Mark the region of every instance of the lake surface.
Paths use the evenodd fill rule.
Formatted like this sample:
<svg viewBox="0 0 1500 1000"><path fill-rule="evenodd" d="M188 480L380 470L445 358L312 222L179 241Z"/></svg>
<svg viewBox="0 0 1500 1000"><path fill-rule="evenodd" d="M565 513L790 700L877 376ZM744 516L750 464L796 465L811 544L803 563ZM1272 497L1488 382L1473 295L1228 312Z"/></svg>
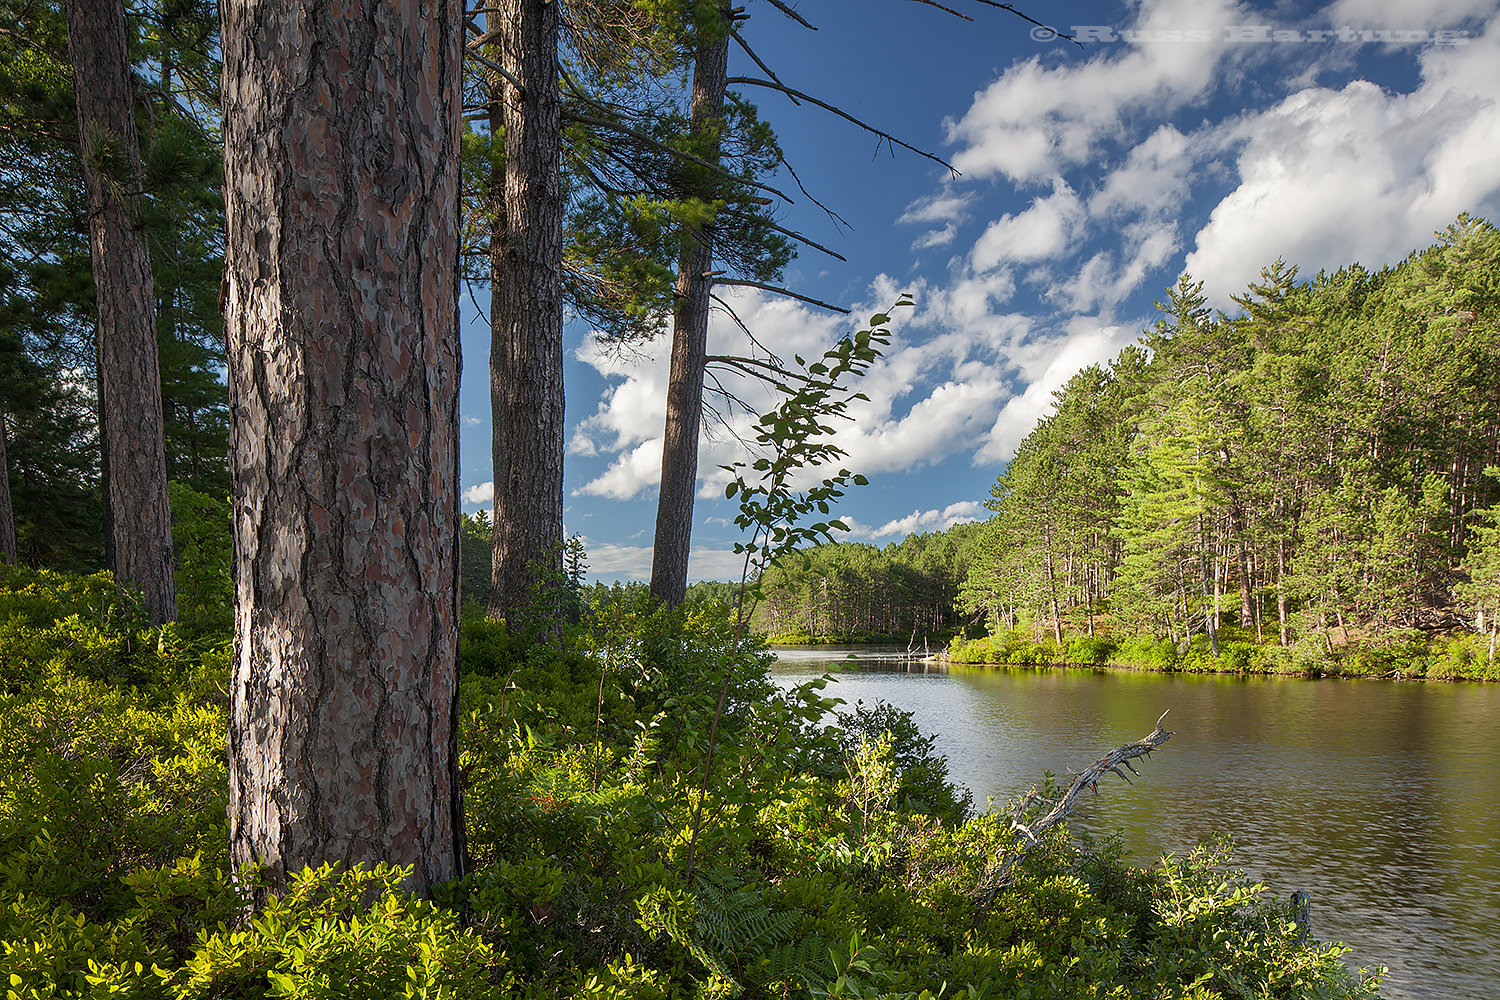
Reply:
<svg viewBox="0 0 1500 1000"><path fill-rule="evenodd" d="M1132 860L1143 865L1166 851L1185 851L1218 832L1235 838L1235 863L1283 899L1298 888L1310 892L1312 936L1350 945L1350 965L1390 967L1382 995L1400 1000L1491 1000L1500 992L1500 685L1240 678L1067 670L1032 672L934 668L827 648L782 650L774 676L783 684L844 668L825 692L848 702L884 700L906 710L948 759L951 779L973 790L977 805L1016 797L1049 769L1062 778L1118 746L1147 735L1164 709L1173 738L1144 764L1133 786L1112 779L1086 800L1075 822L1097 833L1122 832Z"/></svg>

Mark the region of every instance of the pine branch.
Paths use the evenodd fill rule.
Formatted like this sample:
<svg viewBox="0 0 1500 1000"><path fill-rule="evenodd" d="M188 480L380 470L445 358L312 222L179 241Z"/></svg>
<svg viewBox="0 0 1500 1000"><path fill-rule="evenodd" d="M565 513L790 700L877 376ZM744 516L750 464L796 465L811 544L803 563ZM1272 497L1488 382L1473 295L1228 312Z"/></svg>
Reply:
<svg viewBox="0 0 1500 1000"><path fill-rule="evenodd" d="M971 23L974 19L970 17L943 5L935 0L913 0L916 2L935 7L960 18Z"/></svg>
<svg viewBox="0 0 1500 1000"><path fill-rule="evenodd" d="M800 300L842 314L850 314L851 310L821 301L784 288L746 279L729 279L717 277L712 277L713 284L719 285L751 287L776 293Z"/></svg>
<svg viewBox="0 0 1500 1000"><path fill-rule="evenodd" d="M564 110L561 117L576 123L609 130L628 136L645 145L667 154L703 167L732 181L773 194L790 204L795 204L795 200L776 188L754 180L738 176L711 162L667 145L641 131L625 125L571 112Z"/></svg>
<svg viewBox="0 0 1500 1000"><path fill-rule="evenodd" d="M887 133L874 127L834 106L801 92L772 81L748 77L731 77L726 82L731 85L736 84L759 86L779 91L794 99L799 98L824 109L846 120L894 145L898 145L925 158L929 159L947 168L956 177L961 173L949 163L941 158L902 141Z"/></svg>
<svg viewBox="0 0 1500 1000"><path fill-rule="evenodd" d="M794 10L780 0L767 0L774 6L790 18L796 21L810 30L816 31L818 29L803 18Z"/></svg>
<svg viewBox="0 0 1500 1000"><path fill-rule="evenodd" d="M778 84L782 83L774 72L753 50L738 32L731 30L730 34L739 45L754 62L760 68L766 73L769 78ZM795 106L801 106L800 102L795 97L791 98Z"/></svg>
<svg viewBox="0 0 1500 1000"><path fill-rule="evenodd" d="M1046 28L1050 31L1056 31L1049 26L1032 18L1008 3L997 2L997 0L974 0L976 2L988 5L995 8L1005 10L1036 26ZM1081 48L1085 48L1074 36L1057 33L1057 37L1070 41Z"/></svg>
<svg viewBox="0 0 1500 1000"><path fill-rule="evenodd" d="M815 242L806 236L773 223L761 220L767 225L774 230L788 236L841 261L847 262L846 258L832 250Z"/></svg>

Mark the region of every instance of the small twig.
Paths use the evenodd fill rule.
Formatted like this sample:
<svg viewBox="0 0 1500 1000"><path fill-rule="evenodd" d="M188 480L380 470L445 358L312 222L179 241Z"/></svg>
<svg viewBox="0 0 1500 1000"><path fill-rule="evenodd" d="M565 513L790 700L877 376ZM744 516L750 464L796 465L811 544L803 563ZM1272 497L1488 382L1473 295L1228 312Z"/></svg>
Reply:
<svg viewBox="0 0 1500 1000"><path fill-rule="evenodd" d="M780 165L785 167L804 196L808 198L811 202L826 213L836 226L851 230L853 229L852 225L837 213L823 204L810 194L801 181L795 170L783 155L780 160Z"/></svg>

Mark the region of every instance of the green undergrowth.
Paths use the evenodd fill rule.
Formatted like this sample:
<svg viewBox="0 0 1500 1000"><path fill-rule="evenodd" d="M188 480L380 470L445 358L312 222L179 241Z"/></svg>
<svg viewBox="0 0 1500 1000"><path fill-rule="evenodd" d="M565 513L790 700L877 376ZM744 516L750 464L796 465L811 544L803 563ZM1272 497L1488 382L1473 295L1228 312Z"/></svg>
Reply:
<svg viewBox="0 0 1500 1000"><path fill-rule="evenodd" d="M59 997L194 998L606 998L610 1000L1043 998L1375 997L1375 987L1344 967L1339 946L1304 943L1288 911L1232 868L1224 843L1142 869L1124 864L1119 842L1094 843L1056 827L1003 882L995 877L1017 845L1008 811L976 814L909 715L885 705L840 707L822 695L822 679L786 690L770 683L764 647L737 649L729 617L713 602L664 611L638 593L604 592L568 634L529 641L490 621L463 624L460 748L472 869L425 900L403 893L400 869L307 870L251 917L257 874L228 872L225 646L141 624L107 578L6 571L0 592L0 984L7 1000ZM706 750L721 690L725 701L711 764ZM710 771L696 842L693 820L705 767Z"/></svg>
<svg viewBox="0 0 1500 1000"><path fill-rule="evenodd" d="M1500 659L1490 661L1487 638L1475 635L1427 636L1417 632L1399 633L1368 644L1333 646L1322 640L1305 639L1287 647L1258 643L1229 629L1219 634L1219 654L1216 660L1208 637L1201 634L1184 643L1145 637L1067 636L1060 645L1050 635L1039 640L1012 631L970 640L955 638L944 654L950 662L994 666L1081 666L1114 667L1159 672L1224 673L1243 675L1490 681L1500 679Z"/></svg>

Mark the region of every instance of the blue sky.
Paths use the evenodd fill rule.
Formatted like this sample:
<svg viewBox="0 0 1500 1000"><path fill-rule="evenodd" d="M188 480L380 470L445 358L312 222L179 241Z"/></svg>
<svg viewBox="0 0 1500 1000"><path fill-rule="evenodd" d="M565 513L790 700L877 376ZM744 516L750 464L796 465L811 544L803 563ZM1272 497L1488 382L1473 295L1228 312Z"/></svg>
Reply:
<svg viewBox="0 0 1500 1000"><path fill-rule="evenodd" d="M1278 256L1309 274L1355 261L1373 267L1401 260L1464 210L1494 219L1500 206L1500 0L1339 0L1330 4L1165 0L1016 4L1059 31L1089 38L1080 48L975 0L943 0L971 22L913 0L801 0L795 8L819 30L808 31L762 0L748 0L744 35L786 85L810 93L953 163L957 175L810 106L797 107L775 92L746 87L809 191L850 224L839 227L805 197L780 209L782 223L841 253L845 263L805 247L786 273L789 288L854 310L848 318L755 290L721 289L759 339L782 356L815 354L909 291L917 305L897 315L892 345L862 387L870 397L836 433L849 467L871 479L839 503L851 539L880 545L975 517L1004 464L1063 382L1082 367L1110 359L1155 320L1154 300L1186 270L1205 282L1213 304L1223 307ZM666 380L666 338L627 361L595 351L588 327L573 322L567 330L567 532L583 536L595 579L646 579L650 570ZM702 443L691 577L736 577L734 503L724 500L719 464L744 457L736 440L720 429ZM465 296L462 463L466 513L489 505L488 327ZM714 317L710 353L743 353L743 342L727 315ZM764 76L736 49L731 75Z"/></svg>

